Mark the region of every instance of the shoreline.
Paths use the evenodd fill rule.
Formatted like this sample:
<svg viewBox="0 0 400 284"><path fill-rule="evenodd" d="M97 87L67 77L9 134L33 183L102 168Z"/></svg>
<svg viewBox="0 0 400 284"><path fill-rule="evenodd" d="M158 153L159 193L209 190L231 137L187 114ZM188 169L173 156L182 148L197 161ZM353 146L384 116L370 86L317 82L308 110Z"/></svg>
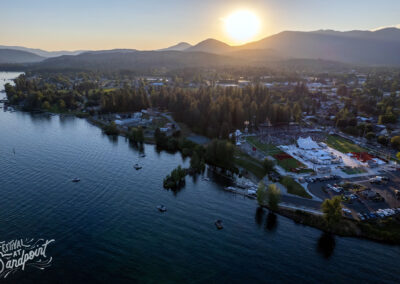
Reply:
<svg viewBox="0 0 400 284"><path fill-rule="evenodd" d="M391 245L400 245L400 233L394 233L389 230L382 230L384 221L368 222L364 223L344 218L333 228L328 228L323 217L303 210L280 206L277 211L270 210L268 206L265 205L261 207L268 209L269 211L292 220L296 223L314 228L326 233L333 234L342 237L349 237L363 239ZM82 115L82 113L56 113L40 110L44 114L57 115L72 116L84 119L89 123L102 129L104 125L90 116L88 115ZM155 145L154 140L146 136L144 143L152 145ZM117 136L121 136L127 138L125 131L120 131ZM17 106L7 104L13 108L20 110ZM400 222L400 217L398 216L393 218ZM27 111L31 113L33 111Z"/></svg>
<svg viewBox="0 0 400 284"><path fill-rule="evenodd" d="M271 210L267 205L261 206L269 210L269 211L292 220L296 223L314 228L319 230L322 232L335 235L341 237L349 237L367 240L385 244L398 246L400 243L400 233L391 231L391 224L386 224L386 221L377 221L374 223L364 223L352 220L343 217L338 224L333 227L328 227L322 215L318 216L314 214L303 211L290 208L283 208L281 207L276 211ZM399 222L399 216L395 219Z"/></svg>

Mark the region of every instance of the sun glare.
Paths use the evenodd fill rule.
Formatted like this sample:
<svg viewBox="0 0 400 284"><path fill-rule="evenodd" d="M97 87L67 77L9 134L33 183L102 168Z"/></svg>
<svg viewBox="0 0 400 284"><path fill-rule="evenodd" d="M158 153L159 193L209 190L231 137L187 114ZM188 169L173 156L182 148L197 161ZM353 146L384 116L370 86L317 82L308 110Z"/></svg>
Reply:
<svg viewBox="0 0 400 284"><path fill-rule="evenodd" d="M246 10L240 10L233 13L224 19L225 29L227 33L232 39L236 43L241 44L239 43L244 43L251 40L259 33L260 29L260 21L258 17L253 12Z"/></svg>

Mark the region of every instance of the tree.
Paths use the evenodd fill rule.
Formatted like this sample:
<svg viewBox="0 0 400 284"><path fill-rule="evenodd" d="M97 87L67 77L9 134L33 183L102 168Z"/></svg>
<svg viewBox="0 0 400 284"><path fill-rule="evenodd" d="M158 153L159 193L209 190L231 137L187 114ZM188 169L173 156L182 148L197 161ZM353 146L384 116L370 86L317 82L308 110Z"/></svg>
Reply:
<svg viewBox="0 0 400 284"><path fill-rule="evenodd" d="M301 107L299 103L296 103L294 106L293 111L293 115L294 119L296 122L300 122L302 117L302 111Z"/></svg>
<svg viewBox="0 0 400 284"><path fill-rule="evenodd" d="M396 155L396 158L400 160L400 152L399 151Z"/></svg>
<svg viewBox="0 0 400 284"><path fill-rule="evenodd" d="M229 141L223 140L219 140L215 139L207 146L206 153L206 162L212 165L230 170L234 170L234 147Z"/></svg>
<svg viewBox="0 0 400 284"><path fill-rule="evenodd" d="M60 110L64 110L66 108L66 104L64 100L62 99L60 99L59 102L59 106Z"/></svg>
<svg viewBox="0 0 400 284"><path fill-rule="evenodd" d="M340 96L347 96L348 94L348 90L346 86L344 85L340 85L337 89L337 95Z"/></svg>
<svg viewBox="0 0 400 284"><path fill-rule="evenodd" d="M256 193L257 197L257 201L260 206L261 206L265 205L267 196L267 193L265 183L262 181L260 181L258 185L258 188Z"/></svg>
<svg viewBox="0 0 400 284"><path fill-rule="evenodd" d="M51 107L48 101L44 101L46 102L43 102L42 107L44 109L49 110Z"/></svg>
<svg viewBox="0 0 400 284"><path fill-rule="evenodd" d="M111 122L111 123L103 128L104 132L108 135L118 135L119 133L119 131L114 121Z"/></svg>
<svg viewBox="0 0 400 284"><path fill-rule="evenodd" d="M200 158L200 157L197 151L194 151L190 161L190 167L197 172L201 172L204 171L205 167L205 163L203 158Z"/></svg>
<svg viewBox="0 0 400 284"><path fill-rule="evenodd" d="M340 220L342 216L342 211L341 198L340 196L336 196L331 199L325 199L323 203L322 204L322 210L324 214L324 217L326 221L329 226L333 226L337 224Z"/></svg>
<svg viewBox="0 0 400 284"><path fill-rule="evenodd" d="M141 127L137 128L133 128L129 134L128 133L128 137L132 142L137 143L141 143L141 145L144 141L144 136L143 131Z"/></svg>
<svg viewBox="0 0 400 284"><path fill-rule="evenodd" d="M382 135L380 136L379 136L377 140L378 142L379 143L386 146L389 142L389 139L386 137Z"/></svg>
<svg viewBox="0 0 400 284"><path fill-rule="evenodd" d="M390 142L391 142L392 147L396 148L396 149L400 150L400 136L395 136L393 137L392 137Z"/></svg>
<svg viewBox="0 0 400 284"><path fill-rule="evenodd" d="M187 173L185 169L184 169L180 166L176 167L171 173L164 178L163 184L164 188L174 189L179 187L183 185L185 182L185 177Z"/></svg>
<svg viewBox="0 0 400 284"><path fill-rule="evenodd" d="M279 203L281 198L281 194L279 189L276 184L270 184L268 187L267 197L269 208L274 211L278 210Z"/></svg>
<svg viewBox="0 0 400 284"><path fill-rule="evenodd" d="M275 163L272 161L266 158L263 162L263 166L267 174L271 172L274 168Z"/></svg>
<svg viewBox="0 0 400 284"><path fill-rule="evenodd" d="M376 136L374 132L368 132L365 137L367 138L365 139L371 140L375 138Z"/></svg>

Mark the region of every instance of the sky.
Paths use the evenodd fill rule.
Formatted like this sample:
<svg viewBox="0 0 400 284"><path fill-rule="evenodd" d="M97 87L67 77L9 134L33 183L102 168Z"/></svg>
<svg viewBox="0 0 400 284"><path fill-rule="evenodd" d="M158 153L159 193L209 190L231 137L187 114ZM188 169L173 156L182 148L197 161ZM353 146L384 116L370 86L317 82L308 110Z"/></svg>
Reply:
<svg viewBox="0 0 400 284"><path fill-rule="evenodd" d="M224 0L107 0L0 0L0 45L12 45L51 50L97 50L119 48L130 48L146 50L164 48L183 41L194 44L208 38L214 38L230 44L236 43L224 28L224 19L236 10L247 10L253 12L260 19L261 25L259 32L251 41L261 39L285 30L308 31L323 29L332 29L341 31L358 29L365 30L372 30L379 27L400 26L400 0Z"/></svg>

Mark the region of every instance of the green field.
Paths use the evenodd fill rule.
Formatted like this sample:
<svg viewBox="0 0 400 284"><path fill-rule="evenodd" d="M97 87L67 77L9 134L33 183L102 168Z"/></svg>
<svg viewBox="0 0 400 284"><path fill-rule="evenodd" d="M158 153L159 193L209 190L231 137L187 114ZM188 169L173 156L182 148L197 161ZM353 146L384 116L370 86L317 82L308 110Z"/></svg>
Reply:
<svg viewBox="0 0 400 284"><path fill-rule="evenodd" d="M265 153L267 155L269 155L275 158L274 155L281 154L285 154L285 152L284 152L277 147L271 144L267 144L263 143L260 142L257 137L251 136L253 137L246 137L247 141L258 149ZM303 164L294 158L289 158L291 159L284 159L282 160L276 159L278 165L288 172L292 172L293 169L305 167ZM312 170L309 171L312 172Z"/></svg>
<svg viewBox="0 0 400 284"><path fill-rule="evenodd" d="M257 137L251 136L246 138L247 141L254 146L259 150L260 150L266 154L272 156L274 155L282 152L280 149L275 146L271 144L261 143L258 139Z"/></svg>
<svg viewBox="0 0 400 284"><path fill-rule="evenodd" d="M357 145L346 139L336 135L329 135L327 138L327 145L343 153L356 152L367 152L367 150Z"/></svg>
<svg viewBox="0 0 400 284"><path fill-rule="evenodd" d="M239 150L237 150L235 154L235 164L238 166L243 168L249 172L250 172L259 179L262 179L266 174L266 172L262 164L262 162L254 158Z"/></svg>
<svg viewBox="0 0 400 284"><path fill-rule="evenodd" d="M292 171L292 169L294 169L304 167L304 165L295 159L293 158L289 158L291 159L278 160L277 158L277 164L287 171Z"/></svg>
<svg viewBox="0 0 400 284"><path fill-rule="evenodd" d="M307 193L303 187L299 184L292 178L288 176L286 176L281 179L280 183L286 187L288 192L288 193L299 196L304 198L311 199L312 199L312 196Z"/></svg>

